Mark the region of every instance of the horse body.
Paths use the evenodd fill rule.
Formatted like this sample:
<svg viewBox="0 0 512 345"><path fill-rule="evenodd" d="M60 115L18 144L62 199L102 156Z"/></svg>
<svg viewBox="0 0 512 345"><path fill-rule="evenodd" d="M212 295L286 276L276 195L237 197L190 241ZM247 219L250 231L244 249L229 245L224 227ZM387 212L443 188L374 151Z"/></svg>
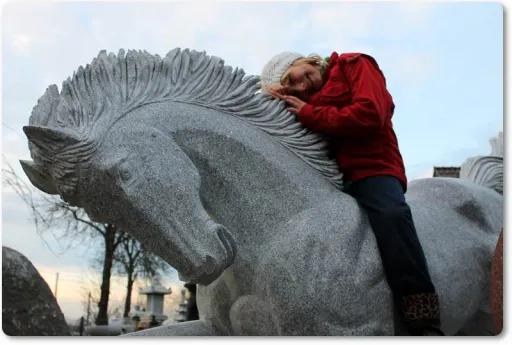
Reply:
<svg viewBox="0 0 512 345"><path fill-rule="evenodd" d="M353 198L339 191L339 176L325 156L324 143L301 127L278 103L250 93L255 90L216 64L207 63L202 71L200 62L204 57L173 51L162 61L144 55L123 59L103 56L89 68L95 73L79 71L78 80L60 96L51 88L39 102L25 131L31 143L32 162L21 162L33 185L48 193L59 194L67 201L83 208L93 220L114 224L132 235L178 270L182 280L199 284L196 295L201 321L168 326L138 333L158 335L374 335L394 333L393 304L374 237L366 217ZM480 310L488 305L488 287L492 253L503 222L502 196L490 189L456 179L428 179L411 183L407 196L435 285L440 295L442 326L446 334L455 334ZM207 73L222 81L218 86L183 83L191 73L202 77ZM96 93L89 91L96 83L114 83ZM86 103L92 123L85 125L82 104ZM145 60L149 67L123 68ZM162 80L152 82L152 73L166 75ZM245 119L232 115L246 112L253 114ZM109 109L111 119L98 113ZM96 76L103 80L80 83ZM103 96L87 104L86 98ZM255 114L272 114L270 119ZM117 83L116 78L132 80Z"/></svg>
<svg viewBox="0 0 512 345"><path fill-rule="evenodd" d="M210 284L198 287L197 298L200 315L207 320L216 320L213 325L224 334L355 334L393 334L392 309L388 307L391 298L383 274L378 253L373 252L376 244L362 212L351 197L342 193L315 171L281 145L270 141L266 134L240 120L198 108L203 117L190 116L190 107L178 104L168 105L152 105L137 111L119 123L119 132L124 133L123 126L138 127L137 123L163 131L185 152L199 173L201 184L199 195L202 205L213 219L227 228L236 240L237 255L232 265ZM348 253L339 256L345 245L360 251L361 269L354 271L353 267L358 264ZM294 318L307 318L312 315L326 319L306 326L296 322ZM352 293L343 293L345 286L361 295L353 301ZM320 284L325 286L319 290L330 289L331 293L322 292L323 297L316 294ZM366 307L360 298L378 301ZM106 147L102 151L111 153L115 148ZM255 324L255 317L263 321ZM112 139L117 146L121 141ZM289 303L291 296L295 302ZM296 286L292 292L290 286Z"/></svg>
<svg viewBox="0 0 512 345"><path fill-rule="evenodd" d="M138 122L164 131L185 152L199 172L201 182L200 199L211 217L230 231L237 244L237 259L209 286L199 286L197 296L200 313L207 320L216 320L213 325L224 334L292 335L311 334L355 335L372 334L394 334L391 293L386 282L375 239L365 215L352 197L342 193L279 144L268 141L266 134L238 119L197 108L203 117L191 116L189 106L174 103L169 114L169 105L152 105L122 121L131 126ZM502 196L489 189L456 179L427 179L412 182L407 197L410 203L434 282L440 295L444 330L449 334L456 334L487 302L486 282L490 279L488 267L502 218L499 211ZM296 320L306 320L314 314L317 321L306 325ZM465 299L461 291L472 297ZM467 284L467 277L471 277L472 284Z"/></svg>

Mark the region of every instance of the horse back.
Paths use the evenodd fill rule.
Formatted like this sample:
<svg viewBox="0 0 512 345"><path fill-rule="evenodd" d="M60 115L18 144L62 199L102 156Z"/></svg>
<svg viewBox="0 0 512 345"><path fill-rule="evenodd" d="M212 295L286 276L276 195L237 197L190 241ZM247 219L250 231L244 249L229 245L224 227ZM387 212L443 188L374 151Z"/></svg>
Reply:
<svg viewBox="0 0 512 345"><path fill-rule="evenodd" d="M465 223L477 226L481 231L498 236L499 232L503 225L503 196L491 189L477 185L468 180L453 178L428 178L426 179L414 180L410 182L406 196L407 201L411 207L413 215L427 214L434 221L440 220L445 214L448 218L444 224L448 227L455 225L460 226L464 226L461 224L457 224L456 219L460 219Z"/></svg>

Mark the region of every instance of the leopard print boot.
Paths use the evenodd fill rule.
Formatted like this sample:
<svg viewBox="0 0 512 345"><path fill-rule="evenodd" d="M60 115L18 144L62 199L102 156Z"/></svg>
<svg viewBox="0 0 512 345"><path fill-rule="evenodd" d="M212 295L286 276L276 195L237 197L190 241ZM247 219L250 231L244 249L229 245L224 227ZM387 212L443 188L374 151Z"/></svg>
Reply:
<svg viewBox="0 0 512 345"><path fill-rule="evenodd" d="M411 335L418 336L443 336L444 334L440 328L440 317L438 295L433 293L423 293L406 296L401 298L401 309L403 317Z"/></svg>

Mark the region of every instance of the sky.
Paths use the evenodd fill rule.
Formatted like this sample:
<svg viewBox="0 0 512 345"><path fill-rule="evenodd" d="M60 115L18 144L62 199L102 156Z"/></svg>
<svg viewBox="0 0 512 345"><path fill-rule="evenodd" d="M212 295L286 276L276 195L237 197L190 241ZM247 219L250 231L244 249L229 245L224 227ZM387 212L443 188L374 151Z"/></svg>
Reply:
<svg viewBox="0 0 512 345"><path fill-rule="evenodd" d="M91 62L100 50L117 53L119 49L140 49L162 56L175 47L195 49L223 58L227 65L241 67L249 74L257 75L270 57L282 51L290 51L327 56L333 52L362 52L374 56L383 71L396 105L394 124L409 179L428 175L434 166L459 166L468 157L490 153L489 139L503 129L503 8L499 3L373 2L196 2L111 2L71 3L48 2L24 3L12 1L2 7L2 154L24 178L17 160L31 158L21 127L27 124L32 109L50 84L59 85L80 66ZM4 187L2 191L2 244L26 254L54 290L56 272L60 272L58 301L67 319L76 319L82 315L83 288L92 274L88 268L91 252L87 245L79 245L61 254L59 244L49 235L39 236L24 204L11 189ZM179 283L175 274L165 278L165 284L174 286ZM121 282L112 293L122 299L122 286Z"/></svg>

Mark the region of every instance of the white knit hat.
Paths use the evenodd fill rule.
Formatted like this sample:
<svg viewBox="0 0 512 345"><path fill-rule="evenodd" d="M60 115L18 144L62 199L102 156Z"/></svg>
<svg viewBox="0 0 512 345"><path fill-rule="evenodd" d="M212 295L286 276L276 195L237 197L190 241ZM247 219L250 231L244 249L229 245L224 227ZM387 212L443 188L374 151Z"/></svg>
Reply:
<svg viewBox="0 0 512 345"><path fill-rule="evenodd" d="M261 91L266 91L270 85L274 84L279 83L282 76L288 69L297 59L304 58L304 56L298 53L292 52L283 52L271 58L264 66L260 76L260 83Z"/></svg>

